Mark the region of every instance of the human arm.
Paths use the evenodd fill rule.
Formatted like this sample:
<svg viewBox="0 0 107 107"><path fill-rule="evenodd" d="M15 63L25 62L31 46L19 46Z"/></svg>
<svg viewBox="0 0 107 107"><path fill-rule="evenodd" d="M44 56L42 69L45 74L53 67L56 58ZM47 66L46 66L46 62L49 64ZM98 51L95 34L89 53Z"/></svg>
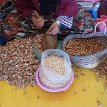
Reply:
<svg viewBox="0 0 107 107"><path fill-rule="evenodd" d="M48 31L49 34L55 35L59 33L59 29L63 27L64 28L68 28L69 30L72 26L73 21L73 17L67 16L59 16L56 20L51 26Z"/></svg>
<svg viewBox="0 0 107 107"><path fill-rule="evenodd" d="M76 1L77 0L65 0L67 1L63 0L60 0L58 4L55 12L56 16L58 16L58 18L56 20L49 29L48 31L49 33L53 33L54 31L54 34L58 34L59 33L59 29L63 27L64 28L71 28L72 26L73 21L73 17L77 15L78 11L78 7Z"/></svg>
<svg viewBox="0 0 107 107"><path fill-rule="evenodd" d="M36 10L34 10L30 18L31 18L31 20L35 27L38 29L42 28L44 25L44 20L43 16L40 16Z"/></svg>

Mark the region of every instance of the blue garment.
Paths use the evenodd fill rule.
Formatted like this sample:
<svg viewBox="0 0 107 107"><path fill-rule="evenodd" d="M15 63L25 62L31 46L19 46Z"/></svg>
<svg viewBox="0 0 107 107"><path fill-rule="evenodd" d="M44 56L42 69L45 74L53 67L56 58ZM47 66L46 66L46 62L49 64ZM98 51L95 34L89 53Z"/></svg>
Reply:
<svg viewBox="0 0 107 107"><path fill-rule="evenodd" d="M0 35L0 45L5 45L7 42L7 40L5 36L1 34Z"/></svg>
<svg viewBox="0 0 107 107"><path fill-rule="evenodd" d="M96 11L93 9L91 10L89 10L89 12L94 20L96 20L98 17L98 11Z"/></svg>
<svg viewBox="0 0 107 107"><path fill-rule="evenodd" d="M98 17L98 10L101 3L99 2L98 1L90 11L89 9L89 11L93 18L94 19L96 20Z"/></svg>

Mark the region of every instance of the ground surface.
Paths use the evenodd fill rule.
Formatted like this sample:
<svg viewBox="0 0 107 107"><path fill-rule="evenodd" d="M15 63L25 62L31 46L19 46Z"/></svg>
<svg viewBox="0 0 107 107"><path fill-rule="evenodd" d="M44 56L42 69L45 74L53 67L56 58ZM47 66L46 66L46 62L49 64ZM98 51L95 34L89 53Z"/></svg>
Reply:
<svg viewBox="0 0 107 107"><path fill-rule="evenodd" d="M0 107L107 107L107 87L104 87L105 85L106 80L105 79L101 80L96 79L96 78L95 74L94 74L88 70L80 68L80 69L75 68L75 79L70 89L65 92L57 93L50 93L43 90L38 86L36 85L33 87L28 87L24 90L20 89L16 89L14 86L10 86L7 82L4 81L0 81Z"/></svg>

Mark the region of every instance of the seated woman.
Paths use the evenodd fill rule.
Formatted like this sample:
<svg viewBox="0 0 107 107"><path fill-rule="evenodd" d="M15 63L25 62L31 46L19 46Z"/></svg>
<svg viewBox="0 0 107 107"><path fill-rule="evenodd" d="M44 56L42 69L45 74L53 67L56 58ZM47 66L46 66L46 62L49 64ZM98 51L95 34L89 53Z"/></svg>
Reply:
<svg viewBox="0 0 107 107"><path fill-rule="evenodd" d="M71 28L72 26L73 21L73 17L77 15L78 11L78 6L77 8L76 0L16 0L16 7L19 13L22 14L23 17L27 17L31 19L32 22L36 28L37 29L42 28L44 25L45 20L45 16L54 16L54 14L57 18L56 19L54 23L53 21L53 23L48 30L48 33L54 35L58 34L59 32L59 28L63 26L65 28Z"/></svg>

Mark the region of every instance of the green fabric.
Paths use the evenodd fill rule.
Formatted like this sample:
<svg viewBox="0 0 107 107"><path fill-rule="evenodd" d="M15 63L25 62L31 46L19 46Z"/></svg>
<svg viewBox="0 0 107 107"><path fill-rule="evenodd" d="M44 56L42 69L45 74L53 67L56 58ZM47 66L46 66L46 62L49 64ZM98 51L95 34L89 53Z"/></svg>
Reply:
<svg viewBox="0 0 107 107"><path fill-rule="evenodd" d="M62 49L62 40L58 40L58 45L57 49L63 50Z"/></svg>

